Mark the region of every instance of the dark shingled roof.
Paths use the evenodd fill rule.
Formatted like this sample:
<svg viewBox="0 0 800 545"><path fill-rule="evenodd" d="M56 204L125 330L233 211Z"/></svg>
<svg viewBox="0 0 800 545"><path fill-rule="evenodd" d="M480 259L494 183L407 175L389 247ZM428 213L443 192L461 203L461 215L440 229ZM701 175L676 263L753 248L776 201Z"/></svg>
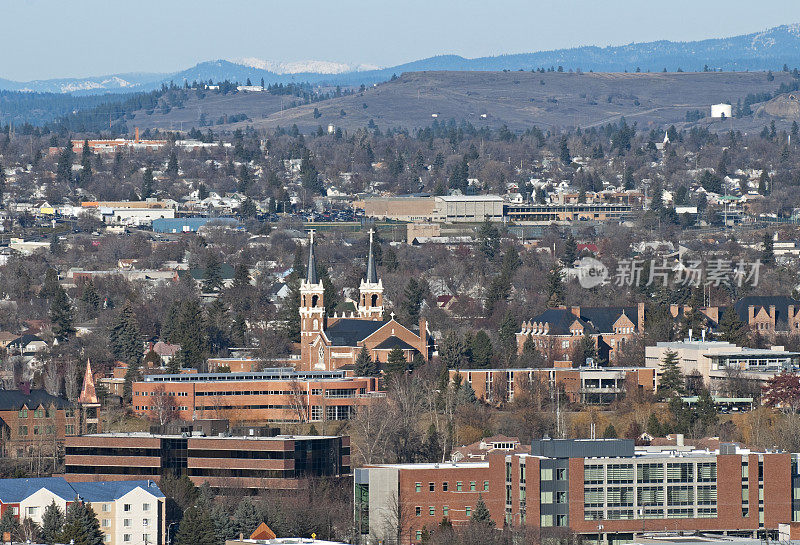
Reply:
<svg viewBox="0 0 800 545"><path fill-rule="evenodd" d="M374 349L390 349L399 348L403 350L415 350L415 348L396 336L391 336L386 339L377 345Z"/></svg>
<svg viewBox="0 0 800 545"><path fill-rule="evenodd" d="M333 346L357 346L358 342L361 341L385 325L389 321L381 321L350 319L340 319L331 326L326 329L325 333L330 340Z"/></svg>
<svg viewBox="0 0 800 545"><path fill-rule="evenodd" d="M570 308L552 308L531 319L530 322L541 322L550 324L549 332L553 335L570 335L569 327L578 319L589 334L598 334L613 333L613 325L624 312L634 325L638 328L638 313L636 307L580 307L580 318L574 315Z"/></svg>
<svg viewBox="0 0 800 545"><path fill-rule="evenodd" d="M787 296L746 296L735 303L734 308L740 319L746 324L748 323L748 306L754 306L756 315L762 306L768 314L771 306L775 306L776 318L776 330L788 330L788 324L787 318L788 314L788 306L793 305L796 313L800 308L800 301Z"/></svg>
<svg viewBox="0 0 800 545"><path fill-rule="evenodd" d="M45 390L31 390L30 394L26 394L19 390L0 390L0 410L19 410L24 406L33 409L40 406L48 407L54 404L58 409L72 407L72 403L65 399L48 394Z"/></svg>

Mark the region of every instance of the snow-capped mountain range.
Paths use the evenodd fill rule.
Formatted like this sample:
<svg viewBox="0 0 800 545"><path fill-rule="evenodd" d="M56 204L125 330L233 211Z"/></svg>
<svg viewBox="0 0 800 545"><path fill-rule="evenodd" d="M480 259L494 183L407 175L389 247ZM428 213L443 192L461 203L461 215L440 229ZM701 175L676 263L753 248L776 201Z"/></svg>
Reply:
<svg viewBox="0 0 800 545"><path fill-rule="evenodd" d="M239 59L234 59L232 62L246 66L270 72L281 75L288 74L308 73L323 74L338 74L378 69L379 67L373 65L353 64L348 64L329 61L312 60L291 62L285 62L265 60L252 57L246 57Z"/></svg>
<svg viewBox="0 0 800 545"><path fill-rule="evenodd" d="M563 66L565 70L574 69L614 72L641 70L646 71L678 70L699 71L705 69L734 71L780 70L783 66L800 67L800 24L790 24L746 35L689 42L660 41L604 47L589 46L541 52L512 54L469 59L456 55L442 55L384 68L367 65L314 60L291 62L272 61L249 57L233 60L206 61L186 70L169 74L153 73L114 74L95 77L54 79L23 82L0 79L0 90L84 94L116 92L148 91L170 82L181 84L185 81L232 81L245 82L248 78L254 83L264 80L265 84L296 82L308 82L314 84L349 85L370 84L388 80L394 74L421 71L470 71L527 70Z"/></svg>

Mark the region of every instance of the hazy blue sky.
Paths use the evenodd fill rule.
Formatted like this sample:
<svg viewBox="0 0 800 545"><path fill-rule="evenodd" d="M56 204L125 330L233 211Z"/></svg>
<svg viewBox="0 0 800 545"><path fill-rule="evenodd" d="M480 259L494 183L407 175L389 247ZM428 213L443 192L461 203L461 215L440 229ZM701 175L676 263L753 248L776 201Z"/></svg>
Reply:
<svg viewBox="0 0 800 545"><path fill-rule="evenodd" d="M469 57L587 45L612 45L661 39L690 40L748 33L783 24L800 22L799 0L660 0L410 0L402 1L380 0L279 0L135 0L0 0L0 17L3 39L0 51L0 78L23 80L140 71L168 72L186 68L200 61L221 58L254 57L280 61L323 60L388 66L437 54L454 53Z"/></svg>

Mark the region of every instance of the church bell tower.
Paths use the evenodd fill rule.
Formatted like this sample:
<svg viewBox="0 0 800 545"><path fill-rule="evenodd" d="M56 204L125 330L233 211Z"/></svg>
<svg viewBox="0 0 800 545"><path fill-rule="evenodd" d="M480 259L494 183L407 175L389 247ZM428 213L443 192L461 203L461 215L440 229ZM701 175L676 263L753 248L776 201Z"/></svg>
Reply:
<svg viewBox="0 0 800 545"><path fill-rule="evenodd" d="M360 285L360 294L358 308L359 317L374 320L382 320L384 311L383 302L383 289L382 280L378 278L377 270L375 265L373 253L373 241L374 229L369 229L370 241L366 275Z"/></svg>
<svg viewBox="0 0 800 545"><path fill-rule="evenodd" d="M301 319L301 341L302 351L306 352L318 334L324 330L324 292L323 283L317 276L314 248L314 230L310 230L309 252L306 278L301 280L300 291L301 298L299 311ZM302 357L305 361L305 353Z"/></svg>

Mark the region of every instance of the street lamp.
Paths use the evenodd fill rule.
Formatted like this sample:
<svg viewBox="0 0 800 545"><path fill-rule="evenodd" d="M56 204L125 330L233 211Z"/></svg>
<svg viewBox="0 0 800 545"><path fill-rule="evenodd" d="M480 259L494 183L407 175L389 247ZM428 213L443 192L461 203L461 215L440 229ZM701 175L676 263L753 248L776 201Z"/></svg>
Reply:
<svg viewBox="0 0 800 545"><path fill-rule="evenodd" d="M168 545L172 545L172 542L170 534L171 527L176 524L178 523L176 522L172 522L168 524L167 533L167 541Z"/></svg>

